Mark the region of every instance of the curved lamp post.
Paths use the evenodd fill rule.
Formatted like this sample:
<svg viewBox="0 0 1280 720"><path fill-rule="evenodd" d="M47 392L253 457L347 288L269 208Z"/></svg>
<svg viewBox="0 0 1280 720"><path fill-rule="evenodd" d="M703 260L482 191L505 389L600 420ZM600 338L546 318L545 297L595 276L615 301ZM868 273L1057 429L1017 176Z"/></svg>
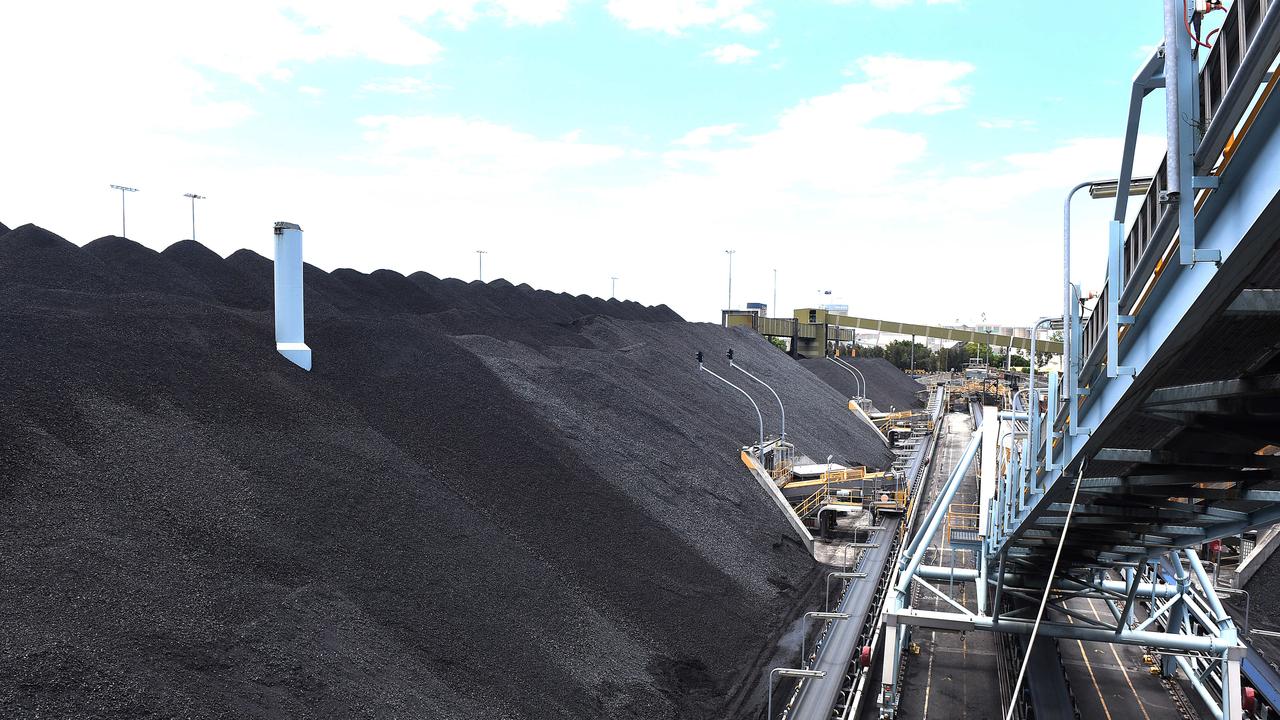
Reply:
<svg viewBox="0 0 1280 720"><path fill-rule="evenodd" d="M826 673L822 671L792 668L773 668L770 672L768 686L768 699L766 720L772 720L773 716L772 707L772 696L775 678L779 676L784 677L821 679L825 677Z"/></svg>
<svg viewBox="0 0 1280 720"><path fill-rule="evenodd" d="M734 358L734 351L730 348L727 352L727 356L729 360L730 367L739 370L756 382L767 388L774 396L779 406L781 415L781 422L780 443L785 444L786 437L785 432L785 409L779 396L772 387L735 363Z"/></svg>
<svg viewBox="0 0 1280 720"><path fill-rule="evenodd" d="M807 635L808 623L811 619L828 620L846 620L851 617L849 613L841 612L811 611L804 614L802 628L801 661L802 665L807 664L807 655L805 651Z"/></svg>
<svg viewBox="0 0 1280 720"><path fill-rule="evenodd" d="M761 465L763 466L764 462L764 438L763 417L757 404L746 391L723 377L706 368L703 363L703 353L699 350L696 355L699 369L706 372L716 378L733 388L746 397L751 403L757 414L759 422L759 449Z"/></svg>

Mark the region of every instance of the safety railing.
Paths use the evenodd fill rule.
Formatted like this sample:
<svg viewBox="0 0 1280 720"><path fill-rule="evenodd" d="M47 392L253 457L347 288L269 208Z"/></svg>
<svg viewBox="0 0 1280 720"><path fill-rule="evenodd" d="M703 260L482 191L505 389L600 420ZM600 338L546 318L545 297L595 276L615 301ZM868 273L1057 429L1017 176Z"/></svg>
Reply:
<svg viewBox="0 0 1280 720"><path fill-rule="evenodd" d="M867 474L865 465L852 468L828 471L822 474L822 478L825 483L842 482L853 480L859 480L865 478Z"/></svg>
<svg viewBox="0 0 1280 720"><path fill-rule="evenodd" d="M1174 241L1177 213L1175 207L1166 202L1168 159L1165 155L1143 199L1121 249L1119 290L1106 283L1099 294L1094 310L1083 324L1079 353L1082 381L1086 381L1104 350L1107 328L1107 309L1111 293L1119 292L1119 315L1126 315L1163 268L1161 261L1169 252ZM1233 3L1199 74L1200 89L1201 129L1209 128L1204 148L1215 160L1223 148L1208 147L1209 136L1222 137L1221 145L1225 147L1229 133L1235 130L1233 118L1229 115L1219 119L1218 114L1250 48L1259 38L1264 19L1276 0L1238 0ZM1183 188L1187 202L1193 201L1194 189ZM1224 123L1233 126L1224 131L1214 125L1225 127Z"/></svg>
<svg viewBox="0 0 1280 720"><path fill-rule="evenodd" d="M802 500L795 508L796 515L801 518L805 518L817 510L830 494L829 484L825 484L813 493Z"/></svg>

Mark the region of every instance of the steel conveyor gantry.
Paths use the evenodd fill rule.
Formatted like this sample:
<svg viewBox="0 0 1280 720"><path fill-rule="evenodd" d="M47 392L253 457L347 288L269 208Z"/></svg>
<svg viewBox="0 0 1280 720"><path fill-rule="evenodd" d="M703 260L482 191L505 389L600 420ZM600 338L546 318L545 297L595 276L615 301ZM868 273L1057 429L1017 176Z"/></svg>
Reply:
<svg viewBox="0 0 1280 720"><path fill-rule="evenodd" d="M1280 491L1261 488L1280 477L1280 326L1280 101L1273 92L1280 76L1269 72L1280 50L1280 3L1250 0L1233 3L1213 49L1205 55L1196 34L1201 18L1195 3L1165 0L1164 42L1133 78L1127 135L1118 179L1076 187L1115 187L1115 211L1106 233L1109 251L1104 290L1088 313L1071 278L1068 196L1063 321L1066 337L1063 373L1032 379L1020 411L1010 410L983 422L1004 424L1000 433L979 433L930 514L898 560L899 579L886 600L886 664L879 691L882 717L894 717L898 703L897 667L913 629L982 630L1013 634L1149 646L1161 654L1160 673L1187 682L1215 718L1243 719L1241 662L1247 652L1198 555L1201 544L1280 521ZM977 570L972 572L978 610L928 611L912 606L910 590L946 571L923 564L924 555L967 464L993 436L999 438L993 493L985 506ZM1135 181L1132 164L1143 98L1163 87L1170 149L1151 181ZM1073 597L1103 602L1111 617L1085 617L1066 604ZM1128 189L1142 196L1135 220L1127 227Z"/></svg>

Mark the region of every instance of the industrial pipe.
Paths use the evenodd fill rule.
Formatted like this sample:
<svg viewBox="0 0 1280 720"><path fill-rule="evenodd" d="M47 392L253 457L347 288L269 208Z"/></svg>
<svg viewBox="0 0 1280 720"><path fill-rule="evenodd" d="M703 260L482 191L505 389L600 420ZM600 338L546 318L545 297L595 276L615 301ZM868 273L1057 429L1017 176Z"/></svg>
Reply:
<svg viewBox="0 0 1280 720"><path fill-rule="evenodd" d="M275 222L274 227L274 289L275 331L277 350L286 358L305 370L311 370L311 350L305 343L304 331L302 231L299 225L287 222Z"/></svg>

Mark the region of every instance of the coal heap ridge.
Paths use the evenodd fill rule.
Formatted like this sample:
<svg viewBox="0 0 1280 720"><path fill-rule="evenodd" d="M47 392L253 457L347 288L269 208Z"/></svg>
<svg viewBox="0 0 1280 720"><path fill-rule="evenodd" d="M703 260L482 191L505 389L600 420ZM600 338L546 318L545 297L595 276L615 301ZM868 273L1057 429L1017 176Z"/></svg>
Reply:
<svg viewBox="0 0 1280 720"><path fill-rule="evenodd" d="M925 387L884 358L845 357L840 359L856 367L866 379L866 394L877 411L887 412L895 410L917 409L925 406L916 394ZM851 398L858 394L862 383L853 374L828 358L804 358L797 360L800 364L846 397Z"/></svg>
<svg viewBox="0 0 1280 720"><path fill-rule="evenodd" d="M121 238L105 237L82 248L29 224L0 236L0 290L6 311L0 330L0 446L0 633L0 717L377 718L654 718L757 717L763 713L762 668L795 660L777 639L822 594L822 574L738 460L738 449L756 436L756 418L745 400L695 368L693 352L734 346L743 365L776 386L787 402L788 432L808 454L882 467L892 457L844 407L844 398L751 332L683 322L670 309L548 293L506 283L472 284L417 274L306 271L307 339L316 355L314 372L302 372L274 352L270 260L243 250L225 259L188 240L156 253ZM753 387L771 431L780 419L766 391Z"/></svg>

